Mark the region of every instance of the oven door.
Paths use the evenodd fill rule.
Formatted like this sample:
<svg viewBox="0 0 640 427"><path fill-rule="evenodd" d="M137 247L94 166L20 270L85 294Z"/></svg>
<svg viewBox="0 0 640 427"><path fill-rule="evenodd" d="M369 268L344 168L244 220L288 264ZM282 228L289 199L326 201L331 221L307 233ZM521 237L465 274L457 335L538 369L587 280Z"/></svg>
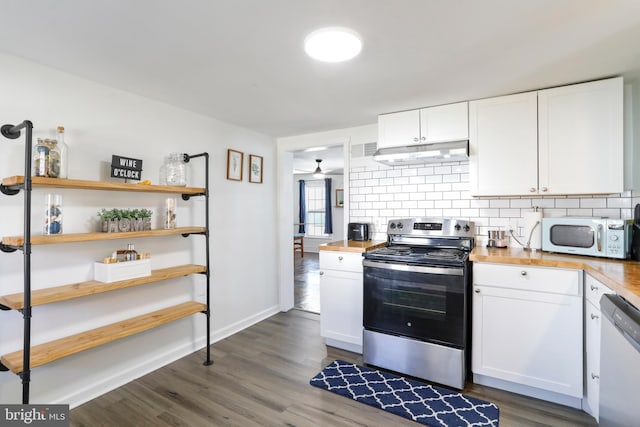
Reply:
<svg viewBox="0 0 640 427"><path fill-rule="evenodd" d="M390 334L410 337L425 341L457 347L464 348L466 339L467 281L466 267L455 267L429 266L367 260L363 261L364 271L363 325L365 329Z"/></svg>

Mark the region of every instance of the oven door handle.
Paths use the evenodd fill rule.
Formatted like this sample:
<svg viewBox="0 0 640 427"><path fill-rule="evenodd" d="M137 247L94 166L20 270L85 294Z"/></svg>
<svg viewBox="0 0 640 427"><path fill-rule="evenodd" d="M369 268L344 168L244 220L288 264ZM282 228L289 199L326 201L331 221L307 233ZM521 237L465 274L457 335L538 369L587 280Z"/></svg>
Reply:
<svg viewBox="0 0 640 427"><path fill-rule="evenodd" d="M399 271L446 275L464 276L464 272L463 268L453 267L432 267L403 264L379 262L364 259L363 264L364 267L378 268Z"/></svg>

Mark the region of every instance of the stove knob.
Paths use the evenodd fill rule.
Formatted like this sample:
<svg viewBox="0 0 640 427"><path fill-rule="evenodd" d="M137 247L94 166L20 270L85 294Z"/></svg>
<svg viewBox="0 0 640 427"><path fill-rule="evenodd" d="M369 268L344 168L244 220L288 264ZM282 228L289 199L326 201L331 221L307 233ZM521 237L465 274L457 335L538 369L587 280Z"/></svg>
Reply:
<svg viewBox="0 0 640 427"><path fill-rule="evenodd" d="M469 225L465 225L464 227L464 231L467 232L471 231L470 230L470 226Z"/></svg>
<svg viewBox="0 0 640 427"><path fill-rule="evenodd" d="M394 229L396 228L396 224L395 223L391 223L389 226L389 228Z"/></svg>
<svg viewBox="0 0 640 427"><path fill-rule="evenodd" d="M397 227L398 229L402 229L403 227L403 225L400 221L398 224L397 222Z"/></svg>
<svg viewBox="0 0 640 427"><path fill-rule="evenodd" d="M460 224L456 224L454 228L455 228L458 232L461 228Z"/></svg>

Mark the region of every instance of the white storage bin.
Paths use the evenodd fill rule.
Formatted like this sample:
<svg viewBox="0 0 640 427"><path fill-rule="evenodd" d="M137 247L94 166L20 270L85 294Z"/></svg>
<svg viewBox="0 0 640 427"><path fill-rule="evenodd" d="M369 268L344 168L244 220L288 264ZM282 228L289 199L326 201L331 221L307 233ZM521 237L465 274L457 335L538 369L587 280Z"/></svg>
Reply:
<svg viewBox="0 0 640 427"><path fill-rule="evenodd" d="M108 264L98 262L94 263L94 280L107 283L142 277L149 276L151 275L151 268L150 259L142 259L144 260L131 261Z"/></svg>

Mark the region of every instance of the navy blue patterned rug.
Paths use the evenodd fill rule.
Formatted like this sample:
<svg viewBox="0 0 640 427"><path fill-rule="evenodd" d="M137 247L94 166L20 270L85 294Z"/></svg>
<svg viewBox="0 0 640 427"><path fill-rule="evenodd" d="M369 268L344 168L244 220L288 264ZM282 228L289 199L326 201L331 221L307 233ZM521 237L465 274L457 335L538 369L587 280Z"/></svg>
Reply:
<svg viewBox="0 0 640 427"><path fill-rule="evenodd" d="M499 410L495 404L471 397L439 387L429 385L347 362L335 360L309 381L312 385L412 420L425 425L443 427L498 426Z"/></svg>

